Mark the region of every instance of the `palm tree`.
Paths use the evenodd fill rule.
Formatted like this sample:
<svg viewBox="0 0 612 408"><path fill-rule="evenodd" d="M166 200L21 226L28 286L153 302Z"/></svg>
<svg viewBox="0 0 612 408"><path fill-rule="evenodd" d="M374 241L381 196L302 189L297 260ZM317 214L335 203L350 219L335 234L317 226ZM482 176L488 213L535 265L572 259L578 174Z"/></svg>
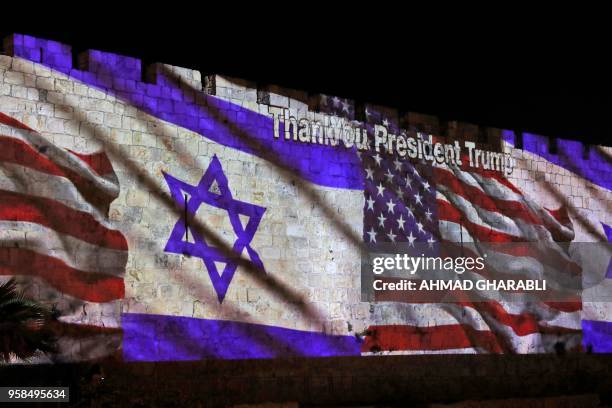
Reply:
<svg viewBox="0 0 612 408"><path fill-rule="evenodd" d="M25 362L41 353L53 352L55 348L55 338L47 324L51 315L49 310L40 304L24 297L23 293L17 290L16 280L12 278L0 286L0 362L10 362L14 357Z"/></svg>

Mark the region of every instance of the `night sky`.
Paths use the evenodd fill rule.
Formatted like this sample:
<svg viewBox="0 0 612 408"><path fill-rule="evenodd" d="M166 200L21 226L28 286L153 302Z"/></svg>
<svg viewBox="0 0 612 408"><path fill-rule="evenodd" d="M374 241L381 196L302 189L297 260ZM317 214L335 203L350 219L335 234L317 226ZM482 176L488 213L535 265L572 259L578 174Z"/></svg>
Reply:
<svg viewBox="0 0 612 408"><path fill-rule="evenodd" d="M0 35L5 36L15 31L71 44L76 52L91 48L142 58L144 63L161 62L197 69L204 73L218 73L286 87L324 93L398 108L402 111L412 111L436 115L445 120L456 120L496 127L580 140L591 143L612 145L612 122L608 119L612 104L611 64L603 51L590 52L571 32L564 36L549 32L543 37L525 38L518 42L510 35L484 44L479 42L491 32L477 30L471 35L449 35L437 40L429 38L432 30L399 28L384 30L357 23L339 25L336 29L327 24L317 27L287 24L272 28L265 25L250 27L245 31L239 30L240 22L222 17L199 23L192 21L175 27L159 26L150 23L128 24L121 18L111 24L54 24L51 29L37 23L24 24L9 22L0 26ZM500 33L508 26L500 26Z"/></svg>

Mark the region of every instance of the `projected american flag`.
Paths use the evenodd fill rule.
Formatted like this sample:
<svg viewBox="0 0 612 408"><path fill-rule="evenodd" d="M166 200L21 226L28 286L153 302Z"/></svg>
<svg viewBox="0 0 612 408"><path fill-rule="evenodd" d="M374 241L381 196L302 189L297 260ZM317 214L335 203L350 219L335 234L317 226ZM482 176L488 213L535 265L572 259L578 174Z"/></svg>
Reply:
<svg viewBox="0 0 612 408"><path fill-rule="evenodd" d="M463 168L447 164L433 166L418 164L379 152L361 154L365 171L364 241L368 244L389 243L406 243L409 248L417 243L428 243L426 247L433 247L435 243L488 242L506 243L536 241L545 243L546 251L571 264L568 254L556 242L570 242L574 236L571 223L564 210L549 211L530 200L498 172L469 168L465 159ZM441 304L434 303L378 306L380 310L393 310L394 324L371 325L362 351L429 352L516 352L520 353L552 351L555 343L563 342L569 348L578 347L580 340L580 302L540 302L522 303L491 300L484 296L477 302L458 299L454 302ZM498 272L512 272L507 266L507 254L490 254L489 260ZM533 257L540 262L542 249L533 248L531 253L516 254L515 261L521 262L520 257ZM532 261L531 267L538 267Z"/></svg>
<svg viewBox="0 0 612 408"><path fill-rule="evenodd" d="M122 233L112 228L108 215L109 204L119 195L119 185L108 157L103 153L82 154L57 147L53 141L11 117L0 113L0 228L2 232L0 244L0 275L30 276L29 292L50 306L62 309L63 313L56 328L60 330L60 351L75 352L71 344L73 338L79 338L80 346L75 350L82 350L88 357L104 355L118 346L119 311L117 301L124 297L124 275L128 254L127 242ZM70 359L78 356L63 356Z"/></svg>

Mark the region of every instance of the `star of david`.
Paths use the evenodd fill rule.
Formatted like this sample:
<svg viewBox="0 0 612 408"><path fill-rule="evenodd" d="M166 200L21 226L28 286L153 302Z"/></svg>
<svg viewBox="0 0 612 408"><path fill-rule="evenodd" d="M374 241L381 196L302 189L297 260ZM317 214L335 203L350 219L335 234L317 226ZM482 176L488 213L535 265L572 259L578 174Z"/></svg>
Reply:
<svg viewBox="0 0 612 408"><path fill-rule="evenodd" d="M176 205L184 211L184 215L177 221L165 247L166 252L188 255L201 258L206 268L220 303L222 303L237 268L238 260L245 249L249 255L250 261L258 270L264 270L263 264L257 253L250 245L266 208L234 199L228 185L228 180L224 173L220 162L215 155L205 173L197 185L193 186L178 179L164 172L164 176ZM206 204L227 211L232 227L237 238L232 247L232 256L227 257L227 252L208 244L190 220L194 219L196 213L202 204ZM241 222L240 215L249 218L245 225ZM219 271L217 263L224 263L223 271ZM194 242L187 241L187 231L191 236ZM214 191L215 182L219 190Z"/></svg>

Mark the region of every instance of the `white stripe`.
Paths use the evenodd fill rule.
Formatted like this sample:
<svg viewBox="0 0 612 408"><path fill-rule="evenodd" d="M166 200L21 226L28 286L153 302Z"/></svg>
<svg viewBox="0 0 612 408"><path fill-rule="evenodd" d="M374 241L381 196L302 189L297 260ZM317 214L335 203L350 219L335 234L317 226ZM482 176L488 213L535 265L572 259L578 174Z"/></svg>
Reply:
<svg viewBox="0 0 612 408"><path fill-rule="evenodd" d="M476 240L465 227L452 221L441 219L438 221L441 238L451 242L469 242L476 243L480 241ZM544 246L555 252L555 255L560 257L562 261L575 263L567 251L560 246L555 240L548 241L538 240L529 241L534 245L540 247ZM440 198L443 197L440 193L437 197L438 200L443 200L448 202L448 200ZM503 243L502 245L512 245L512 243ZM495 243L483 242L485 244L493 244ZM489 227L486 225L480 225L486 228Z"/></svg>
<svg viewBox="0 0 612 408"><path fill-rule="evenodd" d="M526 212L530 212L535 216L539 216L542 220L545 226L563 234L567 241L571 241L574 237L574 233L572 229L560 223L546 210L527 196L518 194L494 178L488 177L475 173L463 171L453 165L450 169L446 169L449 173L467 184L477 188L485 194L492 197L507 201L514 201L524 205ZM516 221L522 225L533 225L520 220ZM437 185L442 187L442 184ZM448 187L444 186L449 191Z"/></svg>
<svg viewBox="0 0 612 408"><path fill-rule="evenodd" d="M44 155L57 164L73 171L85 179L93 183L96 189L112 197L117 197L119 194L119 186L116 180L110 180L97 174L82 160L64 149L57 146L38 133L8 126L0 124L0 134L12 137L16 139L28 143L35 150L40 151L44 146L45 150Z"/></svg>
<svg viewBox="0 0 612 408"><path fill-rule="evenodd" d="M466 184L479 189L479 190L488 195L497 199L508 201L522 201L522 195L518 194L494 178L484 176L480 174L464 171L454 166L449 167L445 164L438 167L450 174Z"/></svg>
<svg viewBox="0 0 612 408"><path fill-rule="evenodd" d="M385 355L383 356L404 355L432 355L455 354L478 354L489 353L485 350L480 348L459 348L455 349L431 350L413 350L391 351L369 352L362 352L361 355L364 356L378 356Z"/></svg>
<svg viewBox="0 0 612 408"><path fill-rule="evenodd" d="M522 336L517 336L509 325L507 326L493 319L489 320L492 330L498 337L502 337L507 341L506 345L510 346L511 350L518 354L537 353L547 353L555 351L555 344L559 342L564 343L566 349L572 349L576 347L580 344L582 338L581 333L559 334L549 334L535 333Z"/></svg>
<svg viewBox="0 0 612 408"><path fill-rule="evenodd" d="M500 232L518 237L523 237L523 233L515 224L514 220L500 213L486 210L476 205L462 196L454 193L448 187L441 185L437 185L437 189L441 192L454 207L461 211L469 222Z"/></svg>
<svg viewBox="0 0 612 408"><path fill-rule="evenodd" d="M489 327L479 314L473 309L464 307L457 304L445 303L422 303L416 304L393 302L395 303L375 303L374 313L371 317L373 325L407 325L421 327L433 327L443 325L451 325L461 323L468 325L477 330L489 330Z"/></svg>
<svg viewBox="0 0 612 408"><path fill-rule="evenodd" d="M486 210L476 205L462 196L451 191L445 186L438 185L437 188L446 197L448 202L466 216L466 219L470 222L493 231L511 235L518 238L522 238L526 241L541 241L545 240L555 246L557 245L549 229L543 225L531 224L519 218L513 219L497 212Z"/></svg>
<svg viewBox="0 0 612 408"><path fill-rule="evenodd" d="M444 201L450 204L450 203L446 197L436 188L436 200L439 200Z"/></svg>
<svg viewBox="0 0 612 408"><path fill-rule="evenodd" d="M467 243L472 243L476 242L467 229L461 225L456 223L452 221L442 220L438 221L441 238L448 241L458 243L462 242Z"/></svg>
<svg viewBox="0 0 612 408"><path fill-rule="evenodd" d="M115 229L107 219L105 214L85 200L72 182L65 177L52 175L32 169L28 167L10 163L0 162L0 190L2 190L35 196L55 200L75 210L90 214L100 224L109 229Z"/></svg>
<svg viewBox="0 0 612 408"><path fill-rule="evenodd" d="M374 325L407 325L419 327L431 327L443 325L463 324L468 325L476 330L482 331L491 330L490 321L492 317L485 319L477 309L455 303L438 303L420 304L398 303L381 303L375 305L375 311L372 317ZM581 330L581 311L571 312L563 312L552 308L542 303L521 303L500 301L500 305L508 314L517 315L524 313L530 313L544 325Z"/></svg>
<svg viewBox="0 0 612 408"><path fill-rule="evenodd" d="M498 321L487 313L481 314L470 307L463 307L459 305L449 305L446 309L456 318L449 317L448 322L440 322L434 325L424 325L414 324L410 322L399 322L395 325L407 325L419 327L430 327L442 325L460 325L469 326L479 331L495 333L495 336L502 341L505 346L514 352L519 353L538 353L551 352L555 350L554 344L560 341L566 344L566 348L573 348L579 344L581 340L581 333L558 334L560 335L552 334L532 333L521 336L516 334L512 326L508 326ZM465 318L469 314L472 318ZM580 324L576 329L580 330ZM577 320L579 321L580 317L578 315ZM542 322L544 325L548 322Z"/></svg>
<svg viewBox="0 0 612 408"><path fill-rule="evenodd" d="M518 274L526 278L535 279L540 279L544 276L546 276L551 289L566 287L572 278L567 272L542 263L535 257L510 255L499 251L495 251L496 243L482 243L483 247L477 243L466 229L458 224L451 221L441 220L439 222L440 235L442 239L452 242L462 242L466 244L468 248L483 257L483 249L488 248L486 264L489 264L498 271L502 271L509 274ZM548 249L555 250L555 255L565 262L573 262L569 255L556 245L552 246L548 243L543 243L536 241L529 244L534 246L534 252L540 251L541 253L545 253L543 246L548 246ZM515 244L510 243L506 244L498 244L500 251L503 247L510 248Z"/></svg>
<svg viewBox="0 0 612 408"><path fill-rule="evenodd" d="M496 302L508 315L518 316L524 314L529 314L541 325L571 329L576 330L581 330L581 311L570 312L566 312L555 309L541 302L518 302L501 300ZM483 315L490 326L492 321L498 321L487 312ZM468 308L472 308L470 305Z"/></svg>
<svg viewBox="0 0 612 408"><path fill-rule="evenodd" d="M17 247L34 251L41 254L59 259L71 267L86 272L96 272L108 274L114 276L122 276L127 262L128 252L99 247L65 234L61 234L54 230L36 223L13 221L0 221L0 247Z"/></svg>
<svg viewBox="0 0 612 408"><path fill-rule="evenodd" d="M15 276L20 289L24 291L24 295L34 299L50 308L55 307L60 313L58 320L66 323L83 324L102 327L117 328L121 327L120 314L123 300L116 300L103 303L87 302L64 293L47 284L43 278L34 275L32 276Z"/></svg>
<svg viewBox="0 0 612 408"><path fill-rule="evenodd" d="M550 326L559 327L577 330L581 330L581 311L566 312L555 309L541 302L512 302L500 301L499 304L508 314L515 315L519 315L524 313L528 313L534 316L541 323Z"/></svg>

